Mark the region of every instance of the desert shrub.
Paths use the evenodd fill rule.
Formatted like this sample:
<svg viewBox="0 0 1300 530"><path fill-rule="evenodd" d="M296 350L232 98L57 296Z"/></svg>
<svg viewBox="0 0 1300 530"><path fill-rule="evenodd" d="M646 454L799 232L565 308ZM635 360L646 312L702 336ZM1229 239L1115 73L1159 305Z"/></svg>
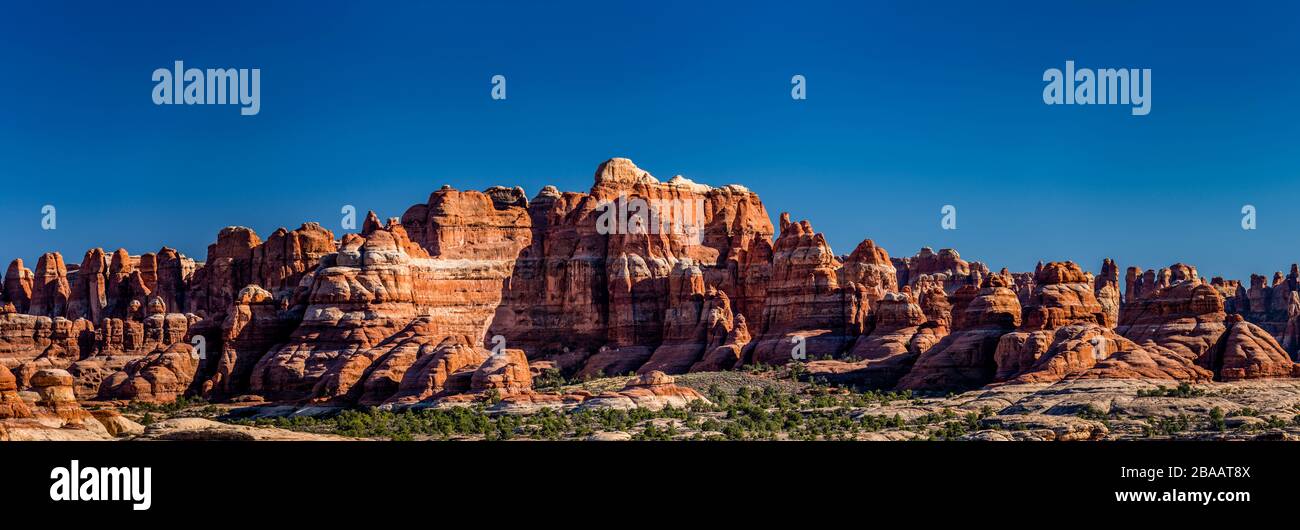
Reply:
<svg viewBox="0 0 1300 530"><path fill-rule="evenodd" d="M1222 431L1226 431L1225 415L1223 411L1220 407L1217 406L1212 408L1209 414L1209 426L1211 430L1222 432Z"/></svg>

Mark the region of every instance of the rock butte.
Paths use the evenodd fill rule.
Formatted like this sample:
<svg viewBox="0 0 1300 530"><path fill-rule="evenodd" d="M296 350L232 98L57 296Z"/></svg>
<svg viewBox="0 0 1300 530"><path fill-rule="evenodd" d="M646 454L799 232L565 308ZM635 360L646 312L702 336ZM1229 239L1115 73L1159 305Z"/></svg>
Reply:
<svg viewBox="0 0 1300 530"><path fill-rule="evenodd" d="M1248 287L1234 280L1200 278L1195 268L1181 263L1154 271L1128 267L1122 285L1117 264L1107 259L1096 276L1072 262L1041 263L1034 272L993 271L948 249L894 258L868 238L847 255L836 255L811 223L780 214L777 228L756 194L739 185L711 187L678 176L663 183L625 158L601 163L588 193L562 192L548 185L530 200L519 187L460 192L446 185L399 216L382 221L372 211L359 232L337 235L315 223L275 231L264 240L247 227L225 227L199 263L169 248L138 256L92 248L76 266L54 252L39 257L33 272L17 259L8 266L0 293L0 419L82 425L88 416L76 400L170 401L187 394L216 401L257 400L305 405L456 406L495 395L503 408L679 406L704 396L675 384L671 375L806 359L812 376L877 388L949 390L1076 379L1231 380L1300 377L1294 357L1300 346L1300 267L1273 276L1253 275ZM597 225L602 205L621 197L703 203L699 231L606 233ZM544 393L533 390L531 365L552 367L571 377L639 374L624 390L596 395ZM207 355L198 359L193 344L202 344Z"/></svg>

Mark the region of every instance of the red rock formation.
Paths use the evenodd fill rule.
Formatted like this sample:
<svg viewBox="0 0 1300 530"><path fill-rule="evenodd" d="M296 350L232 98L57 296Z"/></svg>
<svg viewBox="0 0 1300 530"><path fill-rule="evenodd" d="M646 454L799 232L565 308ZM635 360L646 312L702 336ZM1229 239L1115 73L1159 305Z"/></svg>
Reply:
<svg viewBox="0 0 1300 530"><path fill-rule="evenodd" d="M1291 305L1288 311L1288 319L1286 325L1283 329L1282 337L1280 343L1283 348L1295 358L1300 358L1300 302Z"/></svg>
<svg viewBox="0 0 1300 530"><path fill-rule="evenodd" d="M608 308L608 290L606 286L604 260L607 245L606 236L596 232L593 199L582 193L560 193L552 187L546 187L529 203L528 212L533 233L530 245L519 251L511 277L504 282L502 301L493 318L489 334L505 336L510 345L524 349L534 358L553 357L573 351L572 360L564 369L571 373L580 368L583 361L605 343Z"/></svg>
<svg viewBox="0 0 1300 530"><path fill-rule="evenodd" d="M1094 294L1103 309L1105 318L1101 325L1111 328L1117 326L1121 303L1121 299L1117 266L1113 260L1106 258L1103 263L1101 270L1094 280Z"/></svg>
<svg viewBox="0 0 1300 530"><path fill-rule="evenodd" d="M270 292L256 285L249 285L240 291L222 324L220 342L208 343L205 339L205 347L214 353L219 352L214 370L199 387L201 395L210 399L222 399L235 396L247 391L253 367L269 349L278 344L286 341L301 317L283 309Z"/></svg>
<svg viewBox="0 0 1300 530"><path fill-rule="evenodd" d="M690 372L713 371L729 370L734 367L742 360L744 348L751 340L748 330L748 326L744 316L736 313L735 320L730 331L721 339L721 343L710 349L708 347L700 360L690 367ZM711 336L709 342L711 347L714 343L716 337Z"/></svg>
<svg viewBox="0 0 1300 530"><path fill-rule="evenodd" d="M957 389L981 386L993 381L997 368L994 354L1001 336L1015 329L1020 323L1020 305L1015 293L1009 288L1010 280L1003 275L992 275L985 278L984 283L968 302L959 299L954 305L953 332L920 356L910 372L899 381L898 387L904 389Z"/></svg>
<svg viewBox="0 0 1300 530"><path fill-rule="evenodd" d="M509 400L516 406L528 404L524 408L530 408L534 405L561 405L560 396L536 394L532 388L532 376L525 353L516 349L503 349L493 354L452 341L444 341L433 355L424 356L407 372L397 395L385 402L384 407L406 407L428 399L436 406L459 406L470 403L504 399Z"/></svg>
<svg viewBox="0 0 1300 530"><path fill-rule="evenodd" d="M172 402L185 393L194 378L199 361L191 346L184 343L175 343L163 349L158 349L144 356L128 362L124 368L103 381L98 390L98 399L119 399L163 403Z"/></svg>
<svg viewBox="0 0 1300 530"><path fill-rule="evenodd" d="M132 301L145 294L133 292L131 281L132 275L135 271L133 262L130 255L125 249L119 248L108 259L108 268L103 272L104 284L104 316L118 318L126 318L130 316L130 307Z"/></svg>
<svg viewBox="0 0 1300 530"><path fill-rule="evenodd" d="M772 273L759 328L764 331L753 341L750 357L757 364L786 364L799 355L796 349L801 347L807 359L829 358L838 356L853 338L862 332L869 310L868 293L858 284L839 285L837 270L841 265L822 235L815 232L807 221L791 223L788 214L781 214L781 234L774 246Z"/></svg>
<svg viewBox="0 0 1300 530"><path fill-rule="evenodd" d="M1074 262L1051 262L1042 267L1036 274L1034 292L1030 298L1029 304L1024 308L1022 330L1038 330L1055 329L1062 326L1075 323L1087 323L1106 324L1107 313L1095 296L1094 289L1085 272Z"/></svg>
<svg viewBox="0 0 1300 530"><path fill-rule="evenodd" d="M1252 274L1250 288L1242 288L1240 282L1215 278L1212 284L1218 288L1224 297L1226 312L1240 314L1269 333L1289 352L1294 355L1300 350L1300 322L1296 322L1300 314L1300 266L1293 264L1285 277L1279 272L1275 273L1271 285L1265 276Z"/></svg>
<svg viewBox="0 0 1300 530"><path fill-rule="evenodd" d="M1092 378L1143 378L1199 381L1212 380L1214 373L1203 360L1226 331L1222 297L1217 289L1199 281L1194 268L1179 263L1158 273L1149 270L1139 280L1133 268L1129 270L1130 285L1127 291L1130 295L1121 309L1120 320L1116 332L1135 343L1138 348L1124 348L1111 354L1079 377Z"/></svg>
<svg viewBox="0 0 1300 530"><path fill-rule="evenodd" d="M16 379L9 369L0 364L0 419L23 418L31 417L32 413L26 404L18 394Z"/></svg>
<svg viewBox="0 0 1300 530"><path fill-rule="evenodd" d="M1023 308L1021 329L1001 337L995 355L997 367L996 380L1007 380L1031 369L1048 351L1056 346L1057 330L1065 326L1083 324L1105 326L1110 318L1108 311L1097 299L1094 292L1094 283L1078 265L1072 262L1051 262L1037 267L1033 281L1035 287L1032 294L1027 297L1027 305ZM1108 271L1113 270L1113 263L1102 267Z"/></svg>
<svg viewBox="0 0 1300 530"><path fill-rule="evenodd" d="M181 255L174 249L164 247L155 256L157 271L156 278L150 290L151 296L160 300L164 307L170 308L176 312L184 312L188 306L187 299L188 286L195 269L195 263L190 259Z"/></svg>
<svg viewBox="0 0 1300 530"><path fill-rule="evenodd" d="M418 328L398 335L376 349L379 356L373 368L365 377L358 403L371 405L400 406L410 405L439 396L470 391L472 378L476 369L491 355L487 350L467 345L462 339L446 338L436 343L429 342L430 335L425 329L434 325L432 319L423 317L412 324Z"/></svg>
<svg viewBox="0 0 1300 530"><path fill-rule="evenodd" d="M45 417L55 421L59 427L74 426L106 433L105 428L78 404L73 387L75 383L73 376L63 369L40 369L30 377L30 385L39 397L36 404L38 410L34 411L38 417Z"/></svg>
<svg viewBox="0 0 1300 530"><path fill-rule="evenodd" d="M412 242L426 250L428 256L443 259L495 260L513 262L520 250L531 243L530 219L527 210L527 201L521 195L514 201L498 203L491 194L475 191L459 191L446 187L431 194L427 203L413 206L402 216L400 223Z"/></svg>
<svg viewBox="0 0 1300 530"><path fill-rule="evenodd" d="M251 284L256 284L253 273L254 251L261 243L260 238L251 229L233 226L222 229L219 233L216 242L208 247L207 260L191 279L188 297L193 311L211 322L220 322L224 317L224 312L232 306L240 290Z"/></svg>
<svg viewBox="0 0 1300 530"><path fill-rule="evenodd" d="M29 313L37 316L56 317L64 317L71 291L67 278L67 270L62 257L58 252L43 254L38 260L33 282L31 303Z"/></svg>
<svg viewBox="0 0 1300 530"><path fill-rule="evenodd" d="M1218 380L1229 381L1245 379L1291 377L1300 375L1300 365L1295 364L1285 350L1265 330L1246 321L1239 315L1230 315L1226 321L1228 328L1226 335L1203 363L1216 373Z"/></svg>
<svg viewBox="0 0 1300 530"><path fill-rule="evenodd" d="M280 228L271 234L266 241L253 249L251 260L252 273L251 280L261 287L272 293L295 290L303 276L315 269L321 258L336 251L334 234L317 223L306 223L291 231Z"/></svg>
<svg viewBox="0 0 1300 530"><path fill-rule="evenodd" d="M1215 288L1198 282L1194 273L1186 274L1187 269L1175 266L1171 284L1147 293L1146 297L1129 301L1122 310L1117 332L1144 347L1152 346L1167 351L1177 357L1179 365L1190 364L1211 348L1226 329L1224 323L1223 299ZM1210 374L1200 370L1179 369L1174 375L1203 377Z"/></svg>
<svg viewBox="0 0 1300 530"><path fill-rule="evenodd" d="M920 292L919 304L928 322L932 322L946 334L947 330L951 328L953 307L944 291L939 288L932 288Z"/></svg>
<svg viewBox="0 0 1300 530"><path fill-rule="evenodd" d="M925 313L911 298L910 293L890 293L885 294L884 298L878 302L874 328L869 335L865 335L858 339L848 354L850 359L880 359L908 352L912 337L916 334L919 326L927 321Z"/></svg>
<svg viewBox="0 0 1300 530"><path fill-rule="evenodd" d="M61 317L55 318L34 316L17 313L2 313L0 317L0 363L15 369L20 364L44 358L51 367L64 368L71 362L81 357L83 349L90 350L95 346L95 333L89 322L83 319L74 321Z"/></svg>
<svg viewBox="0 0 1300 530"><path fill-rule="evenodd" d="M684 373L688 371L708 354L724 346L736 323L729 299L726 294L710 287L706 293L702 271L683 259L675 268L670 279L669 299L671 303L664 319L664 340L646 363L638 369L638 373L657 371L673 374Z"/></svg>
<svg viewBox="0 0 1300 530"><path fill-rule="evenodd" d="M472 373L470 392L496 392L498 396L506 396L530 392L532 388L532 378L529 370L526 356L522 350L512 349L505 349L490 356Z"/></svg>
<svg viewBox="0 0 1300 530"><path fill-rule="evenodd" d="M647 360L655 347L663 341L663 318L667 309L668 277L677 261L687 260L700 267L706 283L725 293L745 294L731 271L739 266L740 249L749 248L755 238L768 238L771 233L770 222L755 195L737 185L717 188L696 184L679 176L663 184L625 159L611 159L598 169L591 193L598 214L595 218L597 233L607 233L605 264L609 298L607 348L595 356L581 374L594 374L593 364L605 366L604 373L621 373L624 367L634 370ZM752 296L743 296L742 303L752 303ZM638 229L638 220L649 226Z"/></svg>
<svg viewBox="0 0 1300 530"><path fill-rule="evenodd" d="M1087 286L1086 275L1073 264L1050 264L1040 269L1037 279L1041 284L1032 298L1032 306L1026 308L1024 330L1006 335L1001 339L996 355L999 369L997 379L1018 382L1054 382L1069 377L1132 377L1139 373L1162 373L1174 378L1196 377L1194 370L1175 354L1165 351L1156 339L1142 346L1119 334L1134 331L1154 337L1163 332L1152 331L1153 326L1172 333L1178 325L1176 315L1166 322L1160 310L1151 311L1144 301L1131 300L1124 316L1129 319L1118 333L1109 329L1113 321L1113 309L1107 305L1116 302L1118 273L1114 263L1107 259L1102 268L1102 273ZM1196 285L1194 268L1178 265L1157 276L1153 274L1141 279L1132 268L1129 273L1129 293L1149 297L1160 291L1149 291L1150 279L1159 278L1162 284L1175 275L1189 287Z"/></svg>
<svg viewBox="0 0 1300 530"><path fill-rule="evenodd" d="M87 251L80 267L72 280L69 300L65 316L73 318L85 318L94 323L99 323L104 316L107 305L107 285L108 259L102 249L97 248Z"/></svg>
<svg viewBox="0 0 1300 530"><path fill-rule="evenodd" d="M627 383L624 388L616 392L605 392L582 402L581 407L585 409L598 409L605 408L624 409L643 408L651 410L660 410L666 407L684 408L689 406L691 402L699 400L707 402L703 395L691 388L677 385L673 377L658 371L652 371L640 375Z"/></svg>
<svg viewBox="0 0 1300 530"><path fill-rule="evenodd" d="M937 286L944 289L947 294L951 294L961 287L966 286L978 289L989 270L984 264L977 262L967 262L953 249L941 249L937 254L930 247L923 247L916 255L908 258L895 259L894 263L899 275L898 285L911 287L915 293Z"/></svg>
<svg viewBox="0 0 1300 530"><path fill-rule="evenodd" d="M862 242L844 261L839 271L839 284L855 283L866 289L866 299L871 305L874 312L876 301L881 300L889 292L898 291L897 271L885 249L877 246L870 238Z"/></svg>
<svg viewBox="0 0 1300 530"><path fill-rule="evenodd" d="M900 293L889 292L878 302L874 328L871 333L858 338L846 357L847 361L812 361L807 367L810 374L814 379L837 383L855 384L875 388L893 388L900 378L908 372L920 354L935 343L927 340L914 340L927 318L922 308L913 301L909 292ZM941 325L934 321L927 329L933 332ZM935 288L941 297L942 289Z"/></svg>
<svg viewBox="0 0 1300 530"><path fill-rule="evenodd" d="M254 366L250 381L251 390L273 399L304 399L309 397L318 381L342 358L373 347L401 329L419 313L419 304L433 296L432 269L415 262L405 249L407 241L404 231L380 229L365 236L350 233L344 237L338 253L325 257L313 277L305 316L286 344L271 350Z"/></svg>
<svg viewBox="0 0 1300 530"><path fill-rule="evenodd" d="M67 267L56 252L41 257L33 274L17 259L9 266L0 295L0 365L14 370L15 385L26 385L42 369L67 369L80 393L106 388L105 395L167 400L189 390L220 401L255 392L270 400L400 406L478 401L489 388L506 394L513 407L568 406L592 396L532 393L523 376L530 359L579 377L730 369L745 363L781 364L801 353L814 370L856 384L952 390L998 381L1050 381L1071 377L1153 377L1192 380L1282 377L1294 369L1281 346L1300 348L1300 271L1253 279L1249 290L1227 279L1206 283L1186 264L1145 272L1130 267L1121 304L1117 266L1107 259L1095 278L1072 263L1048 263L1031 273L994 272L948 248L895 259L869 239L840 259L808 222L793 223L783 214L779 239L758 196L740 186L709 187L678 176L663 183L624 158L601 163L588 193L562 193L548 186L530 201L519 188L494 187L481 192L444 188L389 222L367 214L360 234L335 235L315 223L276 231L264 242L249 228L223 228L201 266L169 248L140 256L91 249L78 266ZM174 356L198 335L210 355L191 371ZM484 342L489 338L511 356L489 358ZM624 392L608 403L637 403ZM652 377L639 386L667 389ZM1231 312L1257 323L1228 321Z"/></svg>
<svg viewBox="0 0 1300 530"><path fill-rule="evenodd" d="M22 259L15 259L9 265L4 278L3 293L3 300L13 305L16 311L20 313L26 313L30 305L34 282L34 274L30 270L25 268Z"/></svg>
<svg viewBox="0 0 1300 530"><path fill-rule="evenodd" d="M511 273L512 260L503 258L517 253L519 231L511 229L499 233L499 224L478 225L475 220L495 210L493 199L484 193L445 190L435 193L423 211L424 219L414 232L438 254L432 257L423 247L411 240L404 226L395 218L383 227L372 213L368 218L361 234L346 234L337 253L325 256L311 278L303 319L284 344L270 351L254 366L250 381L251 390L278 399L340 400L352 393L372 363L389 353L392 338L422 315L434 317L422 330L424 344L436 345L444 338L453 337L469 348L480 348L491 316L500 300L501 281ZM498 222L510 227L524 211L511 206L511 211L498 212ZM370 402L388 398L377 393L383 385L377 384L359 390Z"/></svg>
<svg viewBox="0 0 1300 530"><path fill-rule="evenodd" d="M1129 359L1149 359L1150 355L1138 345L1107 328L1093 323L1080 323L1063 326L1054 331L1042 331L1020 336L1032 343L1020 347L1022 353L1017 357L1011 357L1011 363L1005 364L999 358L999 379L1011 378L1014 383L1036 383L1053 382L1070 377L1116 376L1118 372L1088 372L1110 356ZM1000 355L1008 339L1009 335L999 345ZM1033 363L1026 366L1022 363Z"/></svg>
<svg viewBox="0 0 1300 530"><path fill-rule="evenodd" d="M1042 269L1043 264L1041 261L1037 264L1035 272L1007 273L1013 280L1011 287L1016 293L1022 307L1027 306L1031 303L1031 299L1036 287L1035 277ZM1006 274L1006 268L1002 271Z"/></svg>
<svg viewBox="0 0 1300 530"><path fill-rule="evenodd" d="M769 266L771 225L756 195L738 186L710 188L679 177L663 183L625 159L611 159L598 168L590 194L564 193L546 187L529 205L533 243L520 251L501 306L494 318L490 334L505 336L510 344L527 350L531 358L550 358L566 371L577 371L580 376L631 372L643 366L663 343L681 341L681 337L665 337L665 317L674 301L669 295L669 277L679 262L687 261L700 270L704 284L726 294L735 312L756 314L762 307L765 283L761 279Z"/></svg>

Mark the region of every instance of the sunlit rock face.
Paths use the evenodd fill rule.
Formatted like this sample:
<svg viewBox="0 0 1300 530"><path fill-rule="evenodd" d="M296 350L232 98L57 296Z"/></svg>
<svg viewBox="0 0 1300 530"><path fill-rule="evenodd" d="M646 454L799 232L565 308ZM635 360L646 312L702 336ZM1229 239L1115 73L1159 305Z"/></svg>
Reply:
<svg viewBox="0 0 1300 530"><path fill-rule="evenodd" d="M1157 378L1196 381L1291 377L1296 370L1289 353L1300 347L1300 272L1252 277L1248 288L1234 280L1206 280L1184 263L1158 270L1127 269L1122 286L1118 266L1107 258L1094 275L1073 262L1042 262L1033 272L995 271L948 248L895 258L870 238L838 256L811 222L780 214L776 228L757 194L740 185L710 186L679 175L662 181L623 157L600 163L586 192L564 192L547 185L530 199L522 188L496 186L480 191L441 187L394 219L368 213L358 230L337 234L313 222L261 236L246 227L222 228L200 263L169 247L139 255L93 248L69 265L58 252L41 255L32 270L20 259L8 264L0 293L0 365L9 371L16 393L34 388L38 373L61 371L71 377L73 397L166 402L187 394L217 401L262 400L329 406L371 405L385 407L460 406L491 397L519 411L562 406L614 407L687 402L698 397L671 383L674 374L800 362L814 378L874 388L958 390L993 384L1053 382L1069 379ZM601 396L535 392L531 371L552 369L574 378L635 374L641 377L620 391ZM9 399L8 415L22 409Z"/></svg>

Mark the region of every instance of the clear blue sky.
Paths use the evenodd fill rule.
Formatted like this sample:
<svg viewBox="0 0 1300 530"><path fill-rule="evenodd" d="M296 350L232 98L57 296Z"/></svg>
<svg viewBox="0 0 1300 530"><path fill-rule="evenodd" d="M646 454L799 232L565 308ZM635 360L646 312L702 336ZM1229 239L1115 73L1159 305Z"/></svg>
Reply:
<svg viewBox="0 0 1300 530"><path fill-rule="evenodd" d="M144 253L166 244L200 260L223 225L247 225L263 235L313 219L337 231L343 203L395 217L446 182L462 189L521 184L531 197L544 184L584 192L599 161L624 155L663 179L678 173L708 184L743 183L761 195L774 219L782 211L811 220L841 254L869 236L895 255L912 255L920 246L951 247L996 269L1030 270L1037 260L1072 259L1095 271L1103 257L1149 268L1184 260L1207 274L1241 278L1285 268L1300 257L1294 230L1300 226L1300 101L1300 11L1283 3L1023 2L770 3L733 6L682 2L487 2L480 6L406 2L222 2L201 6L171 1L121 8L114 3L41 1L0 7L0 224L0 260L57 250L76 263L90 246ZM179 58L190 66L262 68L261 114L245 118L232 106L153 106L151 72ZM1042 103L1043 71L1069 59L1083 67L1152 68L1154 93L1151 115L1137 118L1120 106L1048 106ZM940 230L940 208L947 203L958 207L958 231ZM492 75L507 75L508 100L489 99ZM1240 230L1241 206L1258 207L1258 230ZM40 230L41 206L58 207L58 230ZM791 75L808 77L808 100L789 97Z"/></svg>

